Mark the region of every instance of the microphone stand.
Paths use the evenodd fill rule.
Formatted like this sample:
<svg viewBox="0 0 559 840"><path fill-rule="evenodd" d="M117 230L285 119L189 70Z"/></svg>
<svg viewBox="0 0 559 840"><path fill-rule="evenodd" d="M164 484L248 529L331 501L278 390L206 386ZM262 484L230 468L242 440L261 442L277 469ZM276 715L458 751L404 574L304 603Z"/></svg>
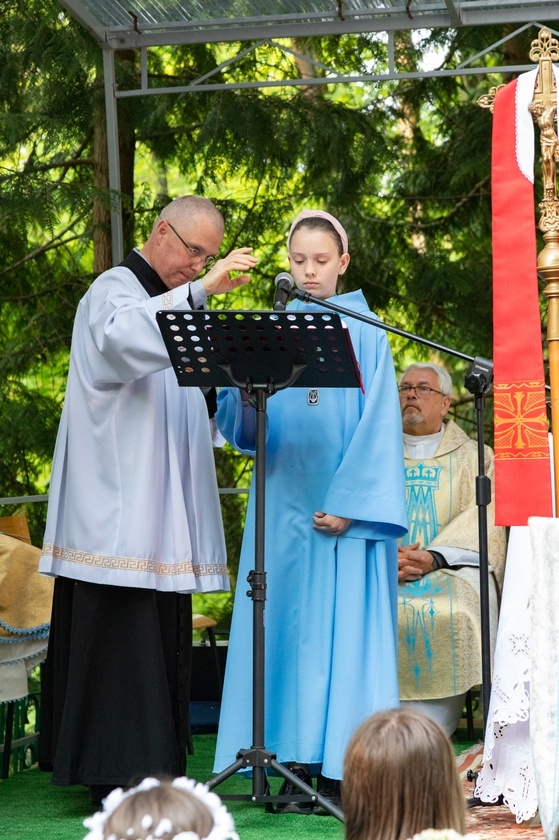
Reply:
<svg viewBox="0 0 559 840"><path fill-rule="evenodd" d="M485 473L484 450L484 419L485 395L491 388L493 380L493 361L480 357L473 357L398 328L376 319L315 297L293 286L290 297L306 302L311 302L330 310L350 317L461 359L472 362L472 368L465 378L464 385L473 396L477 419L478 473L476 480L476 504L478 508L479 565L480 581L480 610L483 726L485 732L491 692L491 660L489 598L489 573L487 507L491 500L491 481Z"/></svg>

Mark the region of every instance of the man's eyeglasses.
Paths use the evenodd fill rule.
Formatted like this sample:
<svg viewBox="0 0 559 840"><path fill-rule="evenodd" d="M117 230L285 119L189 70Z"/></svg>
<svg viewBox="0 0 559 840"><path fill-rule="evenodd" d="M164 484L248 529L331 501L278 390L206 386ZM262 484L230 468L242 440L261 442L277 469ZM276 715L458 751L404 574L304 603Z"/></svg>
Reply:
<svg viewBox="0 0 559 840"><path fill-rule="evenodd" d="M199 248L188 245L175 228L170 222L166 221L166 223L184 245L193 261L202 263L206 268L215 262L216 258L215 256L205 255L201 253Z"/></svg>
<svg viewBox="0 0 559 840"><path fill-rule="evenodd" d="M417 397L421 397L425 398L429 397L431 393L439 394L445 396L442 392L432 388L426 385L422 385L412 386L408 384L402 384L398 386L399 394L406 396L412 391L414 392Z"/></svg>

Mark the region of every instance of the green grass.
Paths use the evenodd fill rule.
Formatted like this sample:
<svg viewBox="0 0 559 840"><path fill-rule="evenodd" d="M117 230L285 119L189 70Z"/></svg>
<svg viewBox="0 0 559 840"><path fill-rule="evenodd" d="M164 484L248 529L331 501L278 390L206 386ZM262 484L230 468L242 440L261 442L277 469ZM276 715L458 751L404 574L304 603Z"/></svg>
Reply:
<svg viewBox="0 0 559 840"><path fill-rule="evenodd" d="M50 774L42 773L36 767L17 773L0 783L0 837L12 840L81 840L86 834L82 820L91 813L87 788L83 787L58 787L50 784ZM243 840L260 840L265 835L271 840L288 837L292 840L320 840L343 840L343 825L333 817L305 816L289 814L278 815L266 812L263 805L242 801L225 801L226 805L233 815L238 833ZM210 779L215 745L215 735L194 735L194 755L188 757L187 775L205 783ZM235 775L214 789L219 794L251 794L251 781ZM276 793L281 783L280 778L271 778L272 793Z"/></svg>
<svg viewBox="0 0 559 840"><path fill-rule="evenodd" d="M0 781L0 837L12 840L82 840L86 833L82 820L91 813L87 788L81 787L58 787L50 784L50 775L34 768L13 774L9 779ZM265 836L269 840L325 840L343 840L343 825L333 817L309 816L267 813L263 805L246 801L233 801L225 800L225 804L232 813L241 840L260 840ZM211 777L216 735L194 735L194 755L188 757L187 775L206 783ZM214 789L219 794L251 794L251 781L235 775ZM457 755L473 744L459 736L455 741L455 750ZM270 779L271 793L277 793L282 780L274 777Z"/></svg>

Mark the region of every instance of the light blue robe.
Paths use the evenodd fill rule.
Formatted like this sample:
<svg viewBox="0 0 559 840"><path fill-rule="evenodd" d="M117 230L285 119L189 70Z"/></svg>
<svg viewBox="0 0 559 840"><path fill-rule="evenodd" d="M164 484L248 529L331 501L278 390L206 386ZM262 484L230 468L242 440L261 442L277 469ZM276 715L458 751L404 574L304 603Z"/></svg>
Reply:
<svg viewBox="0 0 559 840"><path fill-rule="evenodd" d="M345 749L354 729L376 710L399 706L397 678L397 540L407 529L400 409L392 358L385 331L345 316L366 389L320 388L318 405L308 405L308 388L290 387L267 400L268 437L266 453L266 535L265 564L267 575L265 685L265 747L275 753L279 762L297 761L321 766L324 776L341 779ZM255 516L255 489L252 485L239 570L218 736L215 769L220 772L234 761L238 750L252 745L252 600L246 596L246 576L254 566ZM226 439L243 453L254 453L254 409L243 408L237 389L224 389L219 393L217 422ZM341 538L312 530L312 516L318 510L354 520ZM332 303L371 315L361 291L334 297ZM318 305L294 301L288 309L321 309Z"/></svg>

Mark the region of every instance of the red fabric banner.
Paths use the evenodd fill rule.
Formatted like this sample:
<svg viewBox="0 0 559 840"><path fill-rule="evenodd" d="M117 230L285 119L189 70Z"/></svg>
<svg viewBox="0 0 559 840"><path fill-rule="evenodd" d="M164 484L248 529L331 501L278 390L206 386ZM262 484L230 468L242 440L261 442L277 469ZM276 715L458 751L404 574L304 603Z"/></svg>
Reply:
<svg viewBox="0 0 559 840"><path fill-rule="evenodd" d="M517 79L497 92L494 106L492 148L492 200L494 371L495 467L495 518L498 525L526 525L529 516L553 516L542 341L537 270L536 228L533 184L520 168L517 158L517 144L527 141L517 125L516 106ZM533 142L533 126L529 135ZM532 115L526 112L531 125Z"/></svg>

